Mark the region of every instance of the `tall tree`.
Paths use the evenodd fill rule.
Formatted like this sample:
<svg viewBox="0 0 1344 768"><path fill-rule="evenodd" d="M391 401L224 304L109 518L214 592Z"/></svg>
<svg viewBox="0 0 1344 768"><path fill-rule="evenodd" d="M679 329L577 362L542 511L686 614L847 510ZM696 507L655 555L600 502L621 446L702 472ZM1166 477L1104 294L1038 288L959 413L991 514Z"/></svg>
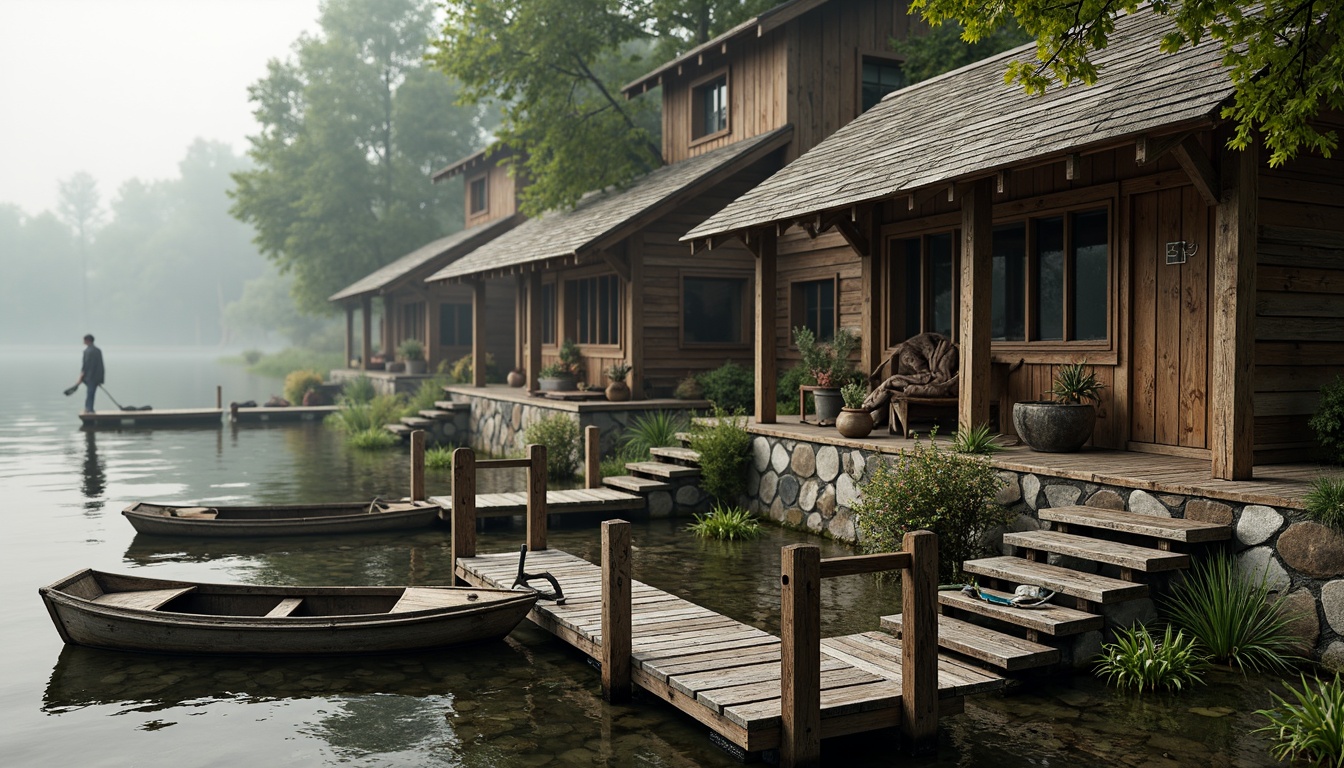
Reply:
<svg viewBox="0 0 1344 768"><path fill-rule="evenodd" d="M300 37L289 60L269 62L267 75L248 90L262 130L250 139L255 169L236 174L233 215L255 226L257 247L285 273L294 275L293 292L300 307L309 312L329 312L328 295L416 247L461 225L461 191L457 185L431 185L430 171L470 153L483 137L482 109L453 106L458 96L454 84L422 61L432 29L433 8L428 0L331 0L322 6L319 35Z"/></svg>
<svg viewBox="0 0 1344 768"><path fill-rule="evenodd" d="M89 320L88 267L87 259L88 245L93 232L102 218L101 203L96 181L89 173L81 171L59 182L57 215L75 232L81 261L81 283L83 299L83 318L86 326Z"/></svg>
<svg viewBox="0 0 1344 768"><path fill-rule="evenodd" d="M1272 165L1282 164L1304 149L1318 151L1328 157L1339 146L1336 131L1321 131L1311 123L1324 110L1344 110L1344 6L1337 0L1174 0L1066 0L1056 3L1026 0L985 3L980 0L914 0L912 4L931 25L952 19L964 27L963 38L973 43L1014 18L1037 42L1037 62L1011 62L1005 77L1033 93L1043 92L1052 82L1093 84L1101 76L1088 54L1105 47L1119 13L1155 13L1171 18L1173 29L1154 44L1154 52L1173 52L1206 39L1220 47L1236 95L1221 115L1236 122L1231 146L1248 147L1262 131Z"/></svg>
<svg viewBox="0 0 1344 768"><path fill-rule="evenodd" d="M447 4L447 20L433 56L434 64L463 83L462 99L473 105L497 100L503 104L503 122L495 138L515 151L514 160L523 166L531 183L522 194L522 210L534 215L548 209L573 205L587 191L623 184L663 164L659 130L660 103L650 98L625 100L619 88L665 58L707 40L754 13L774 4L774 0L546 0L462 0Z"/></svg>

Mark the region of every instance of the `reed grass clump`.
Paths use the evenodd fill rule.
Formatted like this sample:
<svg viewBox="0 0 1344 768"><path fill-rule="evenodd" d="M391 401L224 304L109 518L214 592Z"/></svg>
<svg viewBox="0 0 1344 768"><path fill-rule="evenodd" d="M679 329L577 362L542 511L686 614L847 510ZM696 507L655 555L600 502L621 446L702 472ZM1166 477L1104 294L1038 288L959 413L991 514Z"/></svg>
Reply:
<svg viewBox="0 0 1344 768"><path fill-rule="evenodd" d="M1344 475L1339 476L1324 476L1316 478L1304 499L1308 516L1313 520L1338 532L1344 533Z"/></svg>
<svg viewBox="0 0 1344 768"><path fill-rule="evenodd" d="M366 404L372 401L377 394L372 380L366 375L362 374L354 378L346 381L342 388L340 399L341 403Z"/></svg>
<svg viewBox="0 0 1344 768"><path fill-rule="evenodd" d="M421 383L415 393L408 399L403 415L410 416L416 415L422 410L432 410L436 408L435 403L440 400L444 399L445 395L443 388L447 382L447 378L436 376L425 380Z"/></svg>
<svg viewBox="0 0 1344 768"><path fill-rule="evenodd" d="M364 403L345 401L338 410L327 416L325 424L348 435L352 435L374 429L380 429L388 424L397 422L403 414L406 400L401 395L378 395Z"/></svg>
<svg viewBox="0 0 1344 768"><path fill-rule="evenodd" d="M1213 661L1259 672L1281 672L1289 670L1297 659L1292 650L1294 639L1289 624L1293 617L1286 614L1285 593L1274 595L1268 582L1267 568L1257 578L1240 573L1232 556L1219 552L1196 564L1185 580L1176 585L1166 606L1171 621L1198 641Z"/></svg>
<svg viewBox="0 0 1344 768"><path fill-rule="evenodd" d="M957 453L984 455L990 455L1003 451L1003 447L996 442L996 435L990 431L988 422L972 427L960 427L953 436L953 448Z"/></svg>
<svg viewBox="0 0 1344 768"><path fill-rule="evenodd" d="M399 442L397 437L381 428L371 428L348 435L347 442L351 447L361 450L383 450L393 447Z"/></svg>
<svg viewBox="0 0 1344 768"><path fill-rule="evenodd" d="M1120 631L1115 643L1105 644L1096 666L1097 674L1121 690L1132 689L1140 693L1147 691L1178 691L1202 681L1201 673L1208 665L1194 637L1187 637L1181 629L1174 633L1171 626L1166 627L1160 639L1154 636L1145 625L1139 624Z"/></svg>
<svg viewBox="0 0 1344 768"><path fill-rule="evenodd" d="M680 414L670 411L659 410L645 413L635 418L629 425L621 438L622 448L626 450L632 461L646 460L650 455L650 448L677 445L677 433L687 429L686 419Z"/></svg>
<svg viewBox="0 0 1344 768"><path fill-rule="evenodd" d="M1327 768L1344 768L1344 681L1337 675L1330 681L1317 679L1314 689L1303 674L1301 690L1289 685L1288 690L1296 702L1290 702L1273 693L1274 707L1255 713L1268 719L1269 723L1254 732L1270 734L1275 742L1270 751L1277 760Z"/></svg>
<svg viewBox="0 0 1344 768"><path fill-rule="evenodd" d="M452 456L456 446L450 445L430 448L425 450L425 467L438 470L451 469L452 463Z"/></svg>
<svg viewBox="0 0 1344 768"><path fill-rule="evenodd" d="M721 504L715 504L709 513L694 515L694 521L687 526L688 530L700 537L731 541L754 538L760 535L760 524L749 511L740 507Z"/></svg>

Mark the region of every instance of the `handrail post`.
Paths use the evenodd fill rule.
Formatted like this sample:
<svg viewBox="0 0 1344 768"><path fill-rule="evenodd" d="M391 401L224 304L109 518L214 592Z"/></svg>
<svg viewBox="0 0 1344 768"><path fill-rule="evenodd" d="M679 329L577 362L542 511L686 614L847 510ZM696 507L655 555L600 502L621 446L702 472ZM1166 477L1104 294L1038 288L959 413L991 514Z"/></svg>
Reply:
<svg viewBox="0 0 1344 768"><path fill-rule="evenodd" d="M907 749L914 754L930 753L936 749L938 708L937 654L938 644L937 611L938 567L938 536L932 532L920 530L904 534L902 549L911 555L910 567L902 571L902 729Z"/></svg>
<svg viewBox="0 0 1344 768"><path fill-rule="evenodd" d="M584 441L585 469L585 488L592 489L601 487L601 465L600 430L597 426L591 425L585 428Z"/></svg>
<svg viewBox="0 0 1344 768"><path fill-rule="evenodd" d="M409 500L413 502L422 501L426 499L425 484L425 430L413 430L410 436L410 479Z"/></svg>
<svg viewBox="0 0 1344 768"><path fill-rule="evenodd" d="M814 545L795 544L783 548L781 561L781 710L780 765L789 768L820 765L820 549Z"/></svg>
<svg viewBox="0 0 1344 768"><path fill-rule="evenodd" d="M457 583L456 566L459 558L475 557L476 543L476 478L475 455L473 449L462 447L453 451L452 462L453 485L452 490L450 572L453 583Z"/></svg>
<svg viewBox="0 0 1344 768"><path fill-rule="evenodd" d="M529 459L527 497L527 545L529 551L539 551L547 549L547 447L539 444L529 444L528 449Z"/></svg>
<svg viewBox="0 0 1344 768"><path fill-rule="evenodd" d="M600 654L603 697L608 703L621 703L629 701L631 694L632 617L631 554L631 539L630 524L622 519L602 522L601 645Z"/></svg>

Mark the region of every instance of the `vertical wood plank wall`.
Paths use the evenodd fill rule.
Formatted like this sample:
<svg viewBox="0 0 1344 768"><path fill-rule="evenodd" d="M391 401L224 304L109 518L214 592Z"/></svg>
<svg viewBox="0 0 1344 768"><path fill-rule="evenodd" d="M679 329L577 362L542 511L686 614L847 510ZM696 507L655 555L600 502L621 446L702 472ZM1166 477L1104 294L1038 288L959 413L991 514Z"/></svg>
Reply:
<svg viewBox="0 0 1344 768"><path fill-rule="evenodd" d="M517 212L517 188L514 178L510 176L507 168L491 162L484 170L487 186L487 208L473 216L470 209L470 182L482 176L482 169L474 169L463 174L460 181L465 187L464 205L465 225L468 228L512 215Z"/></svg>

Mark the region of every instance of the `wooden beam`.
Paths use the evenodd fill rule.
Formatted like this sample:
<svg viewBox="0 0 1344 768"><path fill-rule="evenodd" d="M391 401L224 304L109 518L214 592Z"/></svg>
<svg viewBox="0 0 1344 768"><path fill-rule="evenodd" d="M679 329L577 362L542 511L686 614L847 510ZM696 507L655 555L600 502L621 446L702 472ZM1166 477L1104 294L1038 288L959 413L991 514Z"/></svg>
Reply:
<svg viewBox="0 0 1344 768"><path fill-rule="evenodd" d="M413 430L410 436L410 479L409 500L413 502L426 500L425 483L425 430Z"/></svg>
<svg viewBox="0 0 1344 768"><path fill-rule="evenodd" d="M526 529L526 538L529 551L541 551L547 549L547 525L548 521L547 498L547 449L545 445L529 444L528 455L531 465L528 470L527 486Z"/></svg>
<svg viewBox="0 0 1344 768"><path fill-rule="evenodd" d="M836 229L846 241L854 252L863 258L871 255L871 242L862 224L855 222L848 218L837 218L831 222Z"/></svg>
<svg viewBox="0 0 1344 768"><path fill-rule="evenodd" d="M944 186L940 185L936 185L915 191L908 196L908 210L916 210L925 203L938 197L945 194L948 202L955 202L955 187L951 185Z"/></svg>
<svg viewBox="0 0 1344 768"><path fill-rule="evenodd" d="M601 681L604 700L610 703L625 703L631 698L632 632L631 539L630 523L623 520L612 520L601 523Z"/></svg>
<svg viewBox="0 0 1344 768"><path fill-rule="evenodd" d="M1156 162L1169 151L1180 144L1191 134L1189 132L1159 137L1153 137L1146 135L1140 136L1135 143L1136 164L1141 166Z"/></svg>
<svg viewBox="0 0 1344 768"><path fill-rule="evenodd" d="M473 337L472 349L473 367L473 385L477 387L486 387L487 354L486 341L486 319L487 309L486 284L484 280L479 280L472 283L473 297L472 305L473 313L473 325L472 329Z"/></svg>
<svg viewBox="0 0 1344 768"><path fill-rule="evenodd" d="M542 364L541 350L542 346L542 291L541 272L535 271L527 275L527 361L525 367L528 389L539 389L538 377Z"/></svg>
<svg viewBox="0 0 1344 768"><path fill-rule="evenodd" d="M1070 153L1065 156L1065 171L1066 179L1070 181L1075 181L1079 179L1081 174L1081 167L1080 169L1081 158L1079 154L1075 153Z"/></svg>
<svg viewBox="0 0 1344 768"><path fill-rule="evenodd" d="M397 312L396 312L397 304L393 296L385 294L381 296L383 305L382 326L380 335L384 359L393 360L396 347Z"/></svg>
<svg viewBox="0 0 1344 768"><path fill-rule="evenodd" d="M644 258L644 235L642 231L631 235L625 242L626 260L629 265L629 279L625 286L625 303L623 315L626 323L621 340L625 353L626 362L631 368L628 378L632 399L641 400L645 398L644 381L645 344L643 338L645 318L646 288L643 278Z"/></svg>
<svg viewBox="0 0 1344 768"><path fill-rule="evenodd" d="M1218 171L1214 168L1206 151L1195 136L1191 134L1183 139L1179 145L1173 147L1172 154L1189 177L1196 189L1204 199L1207 205L1214 206L1219 205L1223 190Z"/></svg>
<svg viewBox="0 0 1344 768"><path fill-rule="evenodd" d="M917 754L935 751L937 743L938 694L938 631L937 624L938 558L938 536L932 532L920 530L907 533L903 536L902 551L910 554L911 566L902 572L902 731L908 751Z"/></svg>
<svg viewBox="0 0 1344 768"><path fill-rule="evenodd" d="M368 294L361 298L361 320L362 328L361 351L361 368L369 371L370 360L372 353L372 322L371 317L372 299Z"/></svg>
<svg viewBox="0 0 1344 768"><path fill-rule="evenodd" d="M450 574L455 574L457 559L475 557L476 543L476 478L475 455L473 449L462 447L453 451L452 458L452 491L450 563Z"/></svg>
<svg viewBox="0 0 1344 768"><path fill-rule="evenodd" d="M992 255L992 179L986 178L966 185L961 202L962 218L961 226L962 240L960 259L960 312L959 317L960 365L958 424L961 429L968 429L988 422L990 389L990 346Z"/></svg>
<svg viewBox="0 0 1344 768"><path fill-rule="evenodd" d="M883 337L882 330L882 261L879 257L882 248L881 221L878 206L871 206L867 217L865 229L870 252L860 260L860 367L863 372L872 371L881 359Z"/></svg>
<svg viewBox="0 0 1344 768"><path fill-rule="evenodd" d="M738 239L755 257L759 257L759 248L761 240L761 234L763 230L755 230L748 229L735 232Z"/></svg>
<svg viewBox="0 0 1344 768"><path fill-rule="evenodd" d="M354 344L353 340L354 332L353 305L345 305L345 315L346 323L343 367L349 366L354 356Z"/></svg>
<svg viewBox="0 0 1344 768"><path fill-rule="evenodd" d="M755 417L758 424L776 423L776 330L775 326L777 297L777 241L774 230L767 228L762 231L755 266L756 311L755 316Z"/></svg>
<svg viewBox="0 0 1344 768"><path fill-rule="evenodd" d="M781 710L780 765L786 767L821 766L820 679L820 549L814 545L795 544L783 548L781 561Z"/></svg>
<svg viewBox="0 0 1344 768"><path fill-rule="evenodd" d="M906 569L911 567L911 555L907 552L896 552L851 556L843 556L823 559L820 563L820 577L824 579L834 577Z"/></svg>
<svg viewBox="0 0 1344 768"><path fill-rule="evenodd" d="M511 370L525 366L525 362L527 338L527 277L520 272L515 279L514 302L514 358L511 364Z"/></svg>
<svg viewBox="0 0 1344 768"><path fill-rule="evenodd" d="M1222 175L1225 183L1216 211L1216 240L1210 257L1212 276L1212 346L1210 352L1210 407L1212 474L1215 479L1246 480L1252 479L1254 459L1254 366L1258 215L1258 157L1256 147L1242 151L1224 148L1221 152Z"/></svg>
<svg viewBox="0 0 1344 768"><path fill-rule="evenodd" d="M1011 174L1011 170L1003 170L996 173L995 178L995 192L999 194L1006 194L1009 185L1009 181Z"/></svg>
<svg viewBox="0 0 1344 768"><path fill-rule="evenodd" d="M627 283L631 280L629 264L608 249L602 249L599 253L602 261L614 270L619 277Z"/></svg>
<svg viewBox="0 0 1344 768"><path fill-rule="evenodd" d="M584 466L585 488L592 489L601 487L601 471L600 428L594 425L590 425L584 428Z"/></svg>

